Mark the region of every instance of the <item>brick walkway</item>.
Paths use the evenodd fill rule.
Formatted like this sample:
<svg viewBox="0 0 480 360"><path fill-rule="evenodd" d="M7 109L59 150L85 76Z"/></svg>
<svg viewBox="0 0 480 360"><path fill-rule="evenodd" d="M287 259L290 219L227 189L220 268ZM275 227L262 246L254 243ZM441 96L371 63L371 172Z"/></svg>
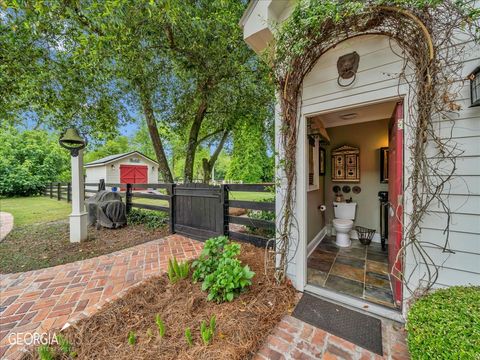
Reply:
<svg viewBox="0 0 480 360"><path fill-rule="evenodd" d="M290 316L285 316L273 332L267 339L265 343L254 359L255 360L288 360L292 359L299 360L321 359L328 360L368 360L379 359L402 360L409 359L408 350L405 341L404 331L401 329L397 329L394 323L387 321L382 321L383 345L384 357L379 356L343 339L308 324Z"/></svg>
<svg viewBox="0 0 480 360"><path fill-rule="evenodd" d="M0 241L2 241L10 232L13 228L14 220L12 214L5 212L0 212Z"/></svg>
<svg viewBox="0 0 480 360"><path fill-rule="evenodd" d="M9 345L9 334L16 333L35 332L39 333L61 328L67 323L92 314L98 310L104 303L118 298L130 287L149 277L166 271L169 257L175 256L179 259L191 259L196 257L202 249L202 243L177 235L172 235L167 237L103 256L45 269L15 274L0 275L0 358L12 359L18 357L20 348Z"/></svg>

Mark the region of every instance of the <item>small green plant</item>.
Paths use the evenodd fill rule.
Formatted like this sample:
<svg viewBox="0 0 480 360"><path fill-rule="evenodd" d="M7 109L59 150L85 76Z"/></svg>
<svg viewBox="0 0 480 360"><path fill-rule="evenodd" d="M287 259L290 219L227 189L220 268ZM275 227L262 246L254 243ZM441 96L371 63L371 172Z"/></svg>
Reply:
<svg viewBox="0 0 480 360"><path fill-rule="evenodd" d="M214 272L205 277L202 287L203 291L209 291L207 298L208 301L214 301L218 302L228 301L232 301L236 295L243 291L247 286L251 285L251 280L255 274L253 271L251 271L248 265L242 266L241 261L236 258L240 253L240 244L231 243L233 244L226 245L223 252L217 268Z"/></svg>
<svg viewBox="0 0 480 360"><path fill-rule="evenodd" d="M165 226L167 222L167 215L162 212L151 211L147 210L136 209L132 209L128 215L127 220L128 224L133 225L139 225L144 224L148 229L152 229L150 230L161 228Z"/></svg>
<svg viewBox="0 0 480 360"><path fill-rule="evenodd" d="M205 243L204 247L198 259L193 262L192 267L195 269L192 276L194 281L195 282L204 280L206 276L214 272L218 266L219 261L222 255L224 247L228 244L228 238L224 236L219 236L219 237L208 239Z"/></svg>
<svg viewBox="0 0 480 360"><path fill-rule="evenodd" d="M132 346L136 344L137 339L134 331L130 331L128 335L128 343Z"/></svg>
<svg viewBox="0 0 480 360"><path fill-rule="evenodd" d="M275 222L275 212L271 211L257 210L251 210L247 213L249 218L260 220L272 221ZM249 231L253 232L255 234L266 237L270 238L275 236L275 229L265 228L259 228L252 225L248 225L247 227ZM261 201L271 201L270 199L265 199Z"/></svg>
<svg viewBox="0 0 480 360"><path fill-rule="evenodd" d="M215 315L213 315L210 320L209 326L207 326L205 321L202 321L200 330L202 339L205 345L208 345L211 341L213 337L215 331L216 325L216 319Z"/></svg>
<svg viewBox="0 0 480 360"><path fill-rule="evenodd" d="M408 346L410 355L413 360L422 359L477 359L480 352L480 286L457 286L446 289L440 289L417 300L410 309L406 323Z"/></svg>
<svg viewBox="0 0 480 360"><path fill-rule="evenodd" d="M45 344L38 347L38 354L40 358L40 360L53 360L54 358L54 356L50 347L46 344Z"/></svg>
<svg viewBox="0 0 480 360"><path fill-rule="evenodd" d="M193 346L193 341L191 331L191 330L189 327L185 329L185 337L186 341L189 346Z"/></svg>
<svg viewBox="0 0 480 360"><path fill-rule="evenodd" d="M190 266L188 262L187 261L179 263L178 263L176 258L174 257L173 259L169 259L167 272L169 279L171 283L176 283L178 280L187 278L189 274Z"/></svg>
<svg viewBox="0 0 480 360"><path fill-rule="evenodd" d="M157 314L155 320L155 322L157 326L159 334L159 336L163 338L165 334L165 325L163 321L160 316L160 314Z"/></svg>
<svg viewBox="0 0 480 360"><path fill-rule="evenodd" d="M58 335L56 335L56 337L59 347L64 354L69 355L71 354L71 350L72 348L70 342L65 337L60 334Z"/></svg>

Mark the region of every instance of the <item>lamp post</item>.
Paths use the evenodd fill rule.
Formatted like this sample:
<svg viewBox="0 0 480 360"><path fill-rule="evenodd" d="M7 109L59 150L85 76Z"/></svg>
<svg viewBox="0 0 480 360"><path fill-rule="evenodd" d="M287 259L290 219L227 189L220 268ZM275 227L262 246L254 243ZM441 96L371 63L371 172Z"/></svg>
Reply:
<svg viewBox="0 0 480 360"><path fill-rule="evenodd" d="M72 196L71 194L72 212L70 216L70 242L80 242L87 239L87 215L84 204L84 188L83 165L83 150L88 142L80 136L78 130L74 128L68 128L61 136L59 140L60 145L70 151L71 155L71 174L72 178L71 182Z"/></svg>

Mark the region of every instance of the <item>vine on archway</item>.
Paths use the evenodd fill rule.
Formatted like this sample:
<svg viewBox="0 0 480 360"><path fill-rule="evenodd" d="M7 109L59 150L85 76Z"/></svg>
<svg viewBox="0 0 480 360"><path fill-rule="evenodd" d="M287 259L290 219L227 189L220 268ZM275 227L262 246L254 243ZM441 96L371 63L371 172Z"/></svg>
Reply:
<svg viewBox="0 0 480 360"><path fill-rule="evenodd" d="M323 54L345 40L360 35L384 35L395 41L403 51L400 55L404 61L402 74L398 74L399 83L406 84L409 90L405 101L409 120L404 126L406 137L412 141L405 144L410 155L405 166L411 170L406 179L407 206L405 210L404 239L397 261L402 262L406 249L411 248L417 264L425 264L424 290L430 289L438 277L438 267L425 249L426 245L441 248L445 253L449 251L448 236L450 221L450 208L445 196L455 172L455 160L462 153L449 136L444 136L434 129L435 121L451 119L453 113L461 109L455 101L463 83L461 74L462 64L459 58L464 42L459 42L457 35L466 33L470 38L478 38L476 22L479 14L474 1L404 0L328 1L300 1L289 18L276 30L274 47L269 54L278 90L281 113L281 138L280 169L283 173L280 185L284 193L281 216L277 230L276 249L277 260L276 275L278 282L285 279L288 265L297 246L290 242L299 238L293 233L298 230L295 217L296 161L298 130L300 119L303 80ZM428 243L419 237L420 227L423 218L428 213L435 200L447 215L445 226L446 240L444 244ZM407 275L394 270L393 275L408 284Z"/></svg>

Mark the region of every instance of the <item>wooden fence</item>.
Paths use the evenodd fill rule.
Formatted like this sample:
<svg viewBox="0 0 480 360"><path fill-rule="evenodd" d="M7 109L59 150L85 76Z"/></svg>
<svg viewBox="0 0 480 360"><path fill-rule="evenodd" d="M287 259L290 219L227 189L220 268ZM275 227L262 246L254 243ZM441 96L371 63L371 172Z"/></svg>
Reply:
<svg viewBox="0 0 480 360"><path fill-rule="evenodd" d="M248 216L250 211L262 211L275 212L275 202L238 200L230 199L230 193L271 193L272 184L224 184L220 186L214 186L202 184L171 184L167 183L149 184L117 184L101 182L97 183L85 183L85 198L89 198L100 190L107 188L116 188L126 203L127 212L134 208L166 212L169 217L170 233L178 233L201 240L220 235L225 235L234 240L251 243L257 246L273 246L274 242L268 240L275 235L275 221L253 218ZM71 183L51 183L46 186L44 195L61 200L71 201ZM244 209L248 214L233 215L235 209ZM141 203L140 199L149 199L149 204ZM231 227L230 224L241 225ZM260 233L257 229L264 229Z"/></svg>

